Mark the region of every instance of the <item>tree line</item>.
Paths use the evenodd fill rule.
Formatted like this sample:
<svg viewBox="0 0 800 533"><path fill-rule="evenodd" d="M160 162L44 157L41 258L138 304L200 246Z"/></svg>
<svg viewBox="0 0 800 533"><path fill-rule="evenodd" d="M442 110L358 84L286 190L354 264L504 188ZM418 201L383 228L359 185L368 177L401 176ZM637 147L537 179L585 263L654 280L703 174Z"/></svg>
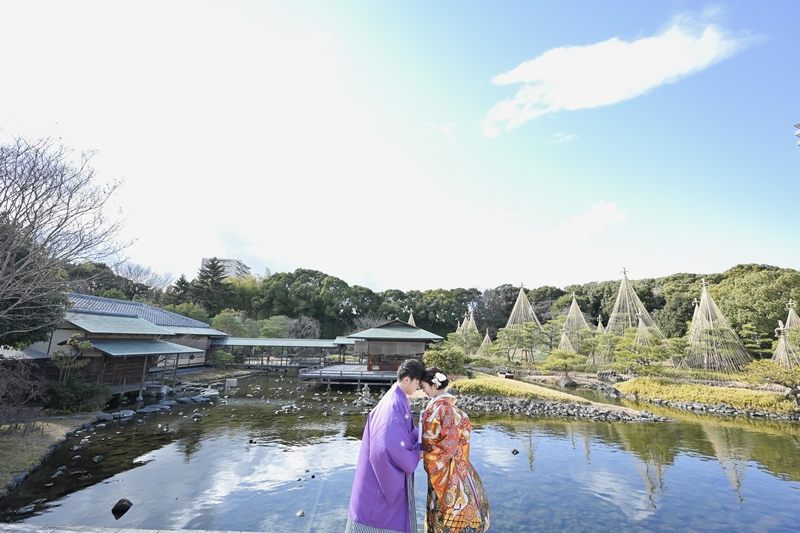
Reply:
<svg viewBox="0 0 800 533"><path fill-rule="evenodd" d="M417 326L445 337L472 311L479 331L494 337L506 324L520 287L508 284L489 289L470 288L374 291L316 270L302 268L263 277L227 278L218 260L204 265L190 281L184 274L172 283L172 276L119 259L127 244L118 240L122 222L106 214L105 206L121 184L117 181L101 187L95 183L95 173L89 165L91 154L79 154L49 139L29 141L21 138L0 146L0 345L22 347L47 338L60 322L68 308L68 291L145 302L195 318L232 334L254 336L315 336L331 338L395 318L407 320L412 311ZM672 339L684 336L693 312L693 300L700 297L700 279L705 278L712 296L749 349L757 354L770 350L778 320L786 319L788 300L800 300L800 271L759 264L744 264L716 274L680 274L631 281L634 288L664 334ZM525 290L539 319L545 326L567 312L573 293L588 320L608 321L620 283L619 279L563 287L544 286Z"/></svg>
<svg viewBox="0 0 800 533"><path fill-rule="evenodd" d="M318 336L328 338L351 333L393 318L407 320L412 312L417 326L445 337L454 331L470 311L482 335L487 332L493 339L506 324L520 288L508 283L491 289L465 288L402 291L398 289L375 291L359 285L350 285L343 280L320 271L300 268L292 272L279 272L266 277L226 278L220 262L212 260L190 281L183 275L163 291L147 290L140 293L151 296L150 303L203 321L236 336ZM778 320L786 320L788 301L800 301L800 274L797 270L760 264L742 264L717 274L678 273L666 277L631 280L632 286L667 338L685 337L694 309L693 301L700 298L703 278L709 285L709 292L745 345L755 355L765 355L772 350ZM544 286L525 290L537 317L551 337L551 344L557 344L561 332L558 326L566 315L574 295L588 322L596 324L598 319L607 325L620 287L620 279L558 287Z"/></svg>

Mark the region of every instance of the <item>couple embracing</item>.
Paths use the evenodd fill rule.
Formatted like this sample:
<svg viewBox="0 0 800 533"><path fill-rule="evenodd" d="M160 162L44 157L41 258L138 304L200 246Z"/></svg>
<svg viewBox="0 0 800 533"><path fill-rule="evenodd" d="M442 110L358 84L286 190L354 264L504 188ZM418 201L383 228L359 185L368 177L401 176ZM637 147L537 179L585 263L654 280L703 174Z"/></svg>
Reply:
<svg viewBox="0 0 800 533"><path fill-rule="evenodd" d="M425 531L432 533L484 533L489 526L490 519L488 499L481 480L469 460L469 441L472 428L468 416L455 406L455 398L446 391L449 380L438 367L425 368L419 360L409 359L401 364L397 372L397 380L369 415L364 432L351 497L345 533L414 533L418 532L414 499L414 472L420 459L428 476L428 490ZM415 426L408 399L420 386L431 400L421 414L419 427Z"/></svg>

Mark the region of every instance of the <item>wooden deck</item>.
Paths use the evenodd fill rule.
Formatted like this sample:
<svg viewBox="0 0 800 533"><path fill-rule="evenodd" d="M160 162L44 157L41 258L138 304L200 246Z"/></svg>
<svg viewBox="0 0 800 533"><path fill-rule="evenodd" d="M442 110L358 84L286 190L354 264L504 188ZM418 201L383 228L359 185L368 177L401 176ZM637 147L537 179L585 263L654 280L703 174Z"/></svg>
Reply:
<svg viewBox="0 0 800 533"><path fill-rule="evenodd" d="M315 381L329 386L333 384L354 384L360 386L362 383L367 384L393 384L397 379L397 371L368 371L366 365L362 364L337 364L334 365L304 369L300 371L299 376L300 381Z"/></svg>

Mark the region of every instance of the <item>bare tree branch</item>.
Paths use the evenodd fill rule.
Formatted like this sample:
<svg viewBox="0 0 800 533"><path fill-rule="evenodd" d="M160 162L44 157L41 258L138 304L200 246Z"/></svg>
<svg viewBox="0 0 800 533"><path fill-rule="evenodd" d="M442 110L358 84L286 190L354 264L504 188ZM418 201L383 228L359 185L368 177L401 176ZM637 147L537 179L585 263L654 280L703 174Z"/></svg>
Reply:
<svg viewBox="0 0 800 533"><path fill-rule="evenodd" d="M151 289L164 291L171 284L174 278L171 272L164 273L160 273L149 267L126 261L118 265L114 268L114 272L118 275L138 284L144 285Z"/></svg>
<svg viewBox="0 0 800 533"><path fill-rule="evenodd" d="M67 281L64 268L69 264L87 261L100 261L116 257L130 243L120 243L118 239L122 221L107 217L105 210L106 204L122 183L116 181L106 185L96 185L95 172L88 164L92 153L83 153L76 157L71 150L48 139L32 141L17 138L12 142L0 147L0 344L18 343L21 336L53 326L60 320L66 308Z"/></svg>

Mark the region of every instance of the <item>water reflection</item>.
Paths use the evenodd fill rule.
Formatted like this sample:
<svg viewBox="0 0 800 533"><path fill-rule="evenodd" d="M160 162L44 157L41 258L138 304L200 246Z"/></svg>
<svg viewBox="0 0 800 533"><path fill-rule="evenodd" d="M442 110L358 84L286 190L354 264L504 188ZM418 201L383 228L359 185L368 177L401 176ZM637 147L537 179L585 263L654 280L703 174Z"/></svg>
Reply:
<svg viewBox="0 0 800 533"><path fill-rule="evenodd" d="M298 390L288 380L253 380L215 405L184 405L125 422L115 421L71 437L9 500L0 503L1 520L38 524L80 524L124 527L283 531L341 531L344 525L359 443L365 418L347 391ZM793 424L702 417L689 413L667 412L676 421L662 424L610 423L548 419L535 420L473 415L472 460L485 482L492 506L493 531L657 531L725 529L729 531L781 531L794 523L793 509L800 501L799 429ZM119 498L129 498L135 505L117 522L109 511ZM417 500L425 502L425 478L421 466L417 473ZM34 513L12 513L36 501ZM60 466L67 466L65 473L51 478ZM422 522L423 504L417 511Z"/></svg>

